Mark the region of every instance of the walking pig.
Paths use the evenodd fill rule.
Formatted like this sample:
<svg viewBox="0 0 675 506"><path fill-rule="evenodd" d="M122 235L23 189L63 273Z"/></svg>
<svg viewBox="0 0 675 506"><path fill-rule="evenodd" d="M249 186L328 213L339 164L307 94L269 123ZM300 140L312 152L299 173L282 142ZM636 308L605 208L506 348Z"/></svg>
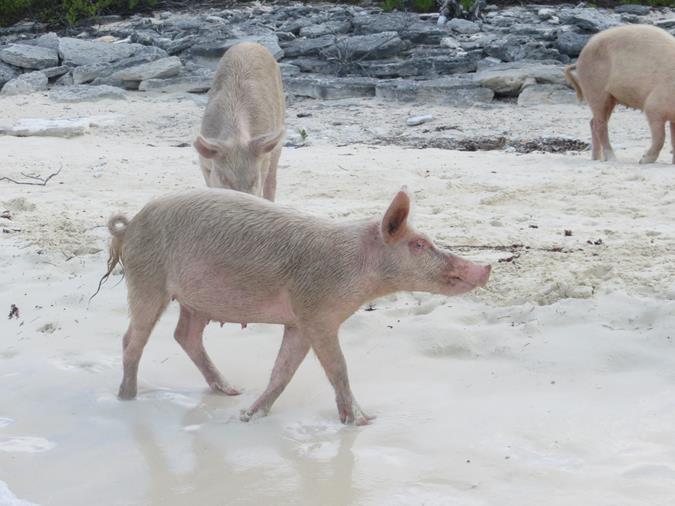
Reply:
<svg viewBox="0 0 675 506"><path fill-rule="evenodd" d="M282 81L278 64L268 50L258 43L243 42L231 47L223 56L216 72L201 126L201 132L194 143L200 158L200 166L207 186L217 188L227 188L249 193L274 201L276 189L276 171L282 147L285 109Z"/></svg>
<svg viewBox="0 0 675 506"><path fill-rule="evenodd" d="M640 160L641 165L656 161L665 141L665 122L670 121L671 142L674 149L673 164L675 157L675 38L665 31L656 27L643 25L633 25L609 29L593 36L581 52L576 64L566 67L565 74L568 81L575 89L579 100L586 99L592 112L591 128L592 136L592 160L616 160L608 136L608 122L616 103L644 111L651 129L652 143ZM577 76L572 72L576 69Z"/></svg>
<svg viewBox="0 0 675 506"><path fill-rule="evenodd" d="M249 409L242 411L241 420L248 421L255 413L266 414L280 395L311 348L317 356L335 391L338 411L342 423L366 424L370 420L353 398L337 333L342 323L367 301L398 291L420 291L448 295L464 293L486 284L492 268L478 265L437 248L430 238L409 224L410 197L405 188L398 192L381 219L336 223L279 206L262 199L236 191L207 189L165 197L147 204L131 221L118 214L107 222L112 238L106 278L120 260L124 266L131 322L123 340L123 379L118 393L122 400L137 396L137 372L142 351L157 320L173 298L180 304L180 315L174 337L192 359L212 389L236 396L239 392L226 381L209 358L202 341L202 333L209 320L245 324L250 322L285 325L283 339L267 388Z"/></svg>

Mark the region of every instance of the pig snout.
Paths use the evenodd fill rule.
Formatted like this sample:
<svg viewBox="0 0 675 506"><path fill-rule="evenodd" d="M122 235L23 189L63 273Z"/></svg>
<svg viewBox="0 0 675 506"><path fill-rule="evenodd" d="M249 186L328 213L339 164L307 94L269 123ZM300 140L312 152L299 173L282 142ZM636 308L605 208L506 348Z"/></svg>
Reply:
<svg viewBox="0 0 675 506"><path fill-rule="evenodd" d="M489 279L491 272L491 265L483 265L471 264L467 269L466 276L465 280L471 284L477 287L484 287L487 283Z"/></svg>
<svg viewBox="0 0 675 506"><path fill-rule="evenodd" d="M451 263L452 267L450 277L457 278L464 283L471 286L472 288L485 286L490 276L491 270L491 265L480 265L458 257L451 257Z"/></svg>

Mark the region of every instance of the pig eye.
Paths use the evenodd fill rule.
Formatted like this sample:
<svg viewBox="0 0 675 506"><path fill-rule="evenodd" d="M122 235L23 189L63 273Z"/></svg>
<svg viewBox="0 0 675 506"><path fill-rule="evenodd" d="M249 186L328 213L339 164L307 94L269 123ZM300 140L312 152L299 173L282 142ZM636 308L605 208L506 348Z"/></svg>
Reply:
<svg viewBox="0 0 675 506"><path fill-rule="evenodd" d="M421 239L416 239L411 241L410 245L413 252L418 253L425 251L428 247L429 246L427 242L425 240Z"/></svg>

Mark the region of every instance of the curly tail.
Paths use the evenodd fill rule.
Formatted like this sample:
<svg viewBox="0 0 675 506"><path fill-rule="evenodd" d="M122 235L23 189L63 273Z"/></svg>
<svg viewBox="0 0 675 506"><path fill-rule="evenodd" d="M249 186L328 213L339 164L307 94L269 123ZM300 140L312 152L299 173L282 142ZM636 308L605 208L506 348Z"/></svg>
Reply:
<svg viewBox="0 0 675 506"><path fill-rule="evenodd" d="M580 102L584 100L583 92L576 77L574 76L573 72L576 68L576 64L566 66L564 72L567 82L574 88L577 98Z"/></svg>
<svg viewBox="0 0 675 506"><path fill-rule="evenodd" d="M103 283L107 280L113 270L121 261L121 251L125 234L129 221L123 214L116 214L111 217L107 224L108 229L112 237L109 250L109 258L107 264L108 270L99 281L97 291L90 297L89 301L91 301L99 292Z"/></svg>

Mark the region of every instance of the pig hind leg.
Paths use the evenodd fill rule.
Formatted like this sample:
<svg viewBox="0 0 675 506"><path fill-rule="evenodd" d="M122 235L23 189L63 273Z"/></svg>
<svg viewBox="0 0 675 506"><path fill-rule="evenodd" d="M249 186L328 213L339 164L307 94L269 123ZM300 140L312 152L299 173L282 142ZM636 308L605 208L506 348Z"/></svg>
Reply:
<svg viewBox="0 0 675 506"><path fill-rule="evenodd" d="M270 380L266 389L263 393L253 404L248 410L242 410L240 415L241 421L248 421L258 412L266 415L273 404L286 387L309 351L310 344L301 334L297 328L286 326L281 346L273 368Z"/></svg>
<svg viewBox="0 0 675 506"><path fill-rule="evenodd" d="M123 376L118 395L120 399L134 399L137 393L137 377L139 362L148 339L156 323L170 301L167 295L162 293L153 294L139 291L129 287L129 301L131 321L123 340Z"/></svg>
<svg viewBox="0 0 675 506"><path fill-rule="evenodd" d="M645 164L652 163L656 161L665 142L665 124L666 122L658 106L651 104L649 99L645 106L645 112L649 125L651 131L652 141L650 148L646 151L640 160L639 164Z"/></svg>
<svg viewBox="0 0 675 506"><path fill-rule="evenodd" d="M361 409L352 394L349 382L346 362L339 344L337 333L327 333L319 331L312 333L311 341L312 347L335 391L338 411L342 423L353 423L357 425L367 425L374 417L366 415Z"/></svg>
<svg viewBox="0 0 675 506"><path fill-rule="evenodd" d="M670 122L670 131L671 139L672 159L672 163L675 164L675 122Z"/></svg>
<svg viewBox="0 0 675 506"><path fill-rule="evenodd" d="M240 392L226 381L211 360L204 347L203 342L203 331L208 323L208 319L198 314L191 312L181 304L179 320L173 336L201 372L210 388L215 391L222 392L228 395L238 395Z"/></svg>
<svg viewBox="0 0 675 506"><path fill-rule="evenodd" d="M605 92L596 96L588 99L593 115L591 122L591 126L593 143L593 159L600 159L604 161L611 161L616 160L616 158L609 140L608 127L609 120L616 103L616 101L613 96Z"/></svg>

